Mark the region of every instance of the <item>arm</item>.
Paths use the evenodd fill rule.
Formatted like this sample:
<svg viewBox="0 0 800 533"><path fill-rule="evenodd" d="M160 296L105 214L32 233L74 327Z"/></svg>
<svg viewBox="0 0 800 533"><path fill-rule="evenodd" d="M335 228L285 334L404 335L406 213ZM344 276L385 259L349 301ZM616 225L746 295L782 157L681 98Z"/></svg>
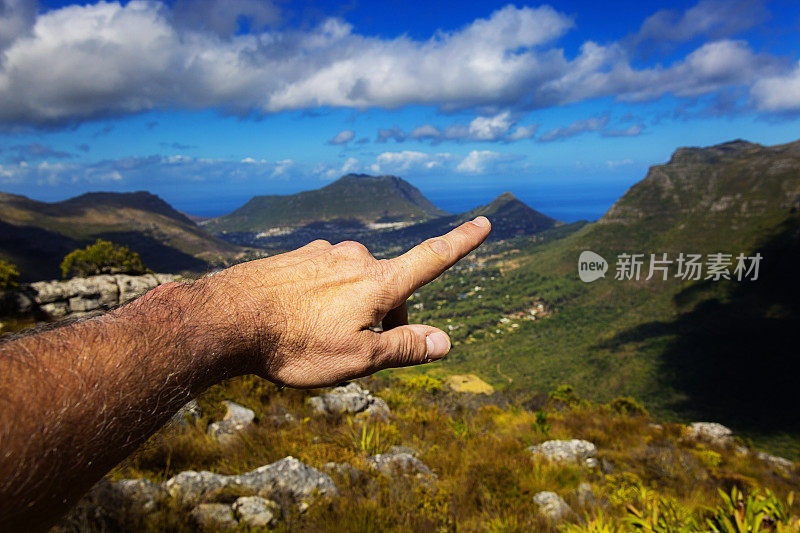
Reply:
<svg viewBox="0 0 800 533"><path fill-rule="evenodd" d="M406 324L405 301L409 296L479 245L489 233L489 222L481 216L442 237L432 239L392 260L375 260L360 243L346 242L333 246L321 240L289 253L238 265L190 284L168 284L157 288L136 301L100 317L0 344L0 530L45 529L94 483L158 429L193 395L230 376L254 373L272 381L294 387L320 387L367 375L384 368L418 364L442 358L451 348L447 334L430 326ZM368 329L384 321L384 333Z"/></svg>

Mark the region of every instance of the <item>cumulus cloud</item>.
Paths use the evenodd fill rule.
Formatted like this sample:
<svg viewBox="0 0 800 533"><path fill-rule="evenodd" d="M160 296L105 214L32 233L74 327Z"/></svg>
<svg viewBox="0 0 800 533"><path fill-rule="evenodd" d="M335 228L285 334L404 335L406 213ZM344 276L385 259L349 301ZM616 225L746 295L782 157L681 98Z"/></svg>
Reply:
<svg viewBox="0 0 800 533"><path fill-rule="evenodd" d="M333 138L327 142L332 145L345 145L355 138L355 132L351 130L342 130L333 137Z"/></svg>
<svg viewBox="0 0 800 533"><path fill-rule="evenodd" d="M413 171L422 171L427 172L442 167L453 159L452 155L448 153L429 154L417 151L402 151L400 152L383 152L377 157L375 162L369 167L371 172L376 173L403 173Z"/></svg>
<svg viewBox="0 0 800 533"><path fill-rule="evenodd" d="M473 150L457 165L456 170L462 173L478 174L486 172L489 167L498 161L505 159L504 154L492 151L485 150L481 151Z"/></svg>
<svg viewBox="0 0 800 533"><path fill-rule="evenodd" d="M378 142L385 142L389 139L393 139L398 142L403 142L408 139L423 141L430 141L433 145L446 141L469 142L512 142L533 137L537 129L538 125L519 126L511 131L518 121L509 110L492 115L475 117L469 124L453 124L441 129L430 124L421 125L416 127L408 134L396 126L391 129L380 129L378 133Z"/></svg>
<svg viewBox="0 0 800 533"><path fill-rule="evenodd" d="M277 29L280 14L273 4L251 0L184 0L171 7L158 2L130 1L67 6L37 14L28 1L8 0L0 13L0 46L5 46L0 72L0 125L57 126L79 121L161 109L218 109L227 113L247 115L324 107L393 108L408 105L433 105L445 111L464 109L495 109L495 114L484 112L470 124L450 126L439 131L444 138L494 139L508 134L513 115L505 117L497 109L525 110L609 96L628 101L652 100L670 92L679 97L693 97L731 86L750 85L761 77L785 74L774 57L755 54L745 42L726 39L741 23L702 19L714 16L717 3L706 0L670 23L682 40L699 32L714 39L670 64L641 68L632 66L626 44L585 42L571 59L555 42L574 25L571 18L547 6L536 8L507 6L456 31L441 31L425 40L363 36L341 19L328 19L308 29ZM225 17L201 16L195 21L183 13L189 6L199 14L225 11ZM655 39L655 22L643 24L641 38ZM407 134L391 129L378 139L405 139ZM244 33L234 31L243 19L253 31ZM520 129L516 135L523 137L528 130ZM434 139L430 130L422 138Z"/></svg>
<svg viewBox="0 0 800 533"><path fill-rule="evenodd" d="M598 131L604 128L607 124L609 119L607 116L589 118L576 121L565 127L558 127L547 131L539 138L539 142L550 142L576 136L584 133Z"/></svg>
<svg viewBox="0 0 800 533"><path fill-rule="evenodd" d="M610 160L606 161L606 166L610 169L614 169L621 166L625 166L632 165L634 162L630 159L624 159L622 160Z"/></svg>
<svg viewBox="0 0 800 533"><path fill-rule="evenodd" d="M793 72L780 76L768 77L755 83L751 91L751 95L758 109L766 111L784 113L795 113L800 112L800 61Z"/></svg>

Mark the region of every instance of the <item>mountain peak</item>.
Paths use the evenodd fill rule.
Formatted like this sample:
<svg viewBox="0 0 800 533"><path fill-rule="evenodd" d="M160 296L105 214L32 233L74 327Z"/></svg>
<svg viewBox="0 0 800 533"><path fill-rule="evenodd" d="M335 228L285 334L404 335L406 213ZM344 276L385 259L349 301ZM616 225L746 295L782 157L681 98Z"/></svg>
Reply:
<svg viewBox="0 0 800 533"><path fill-rule="evenodd" d="M504 192L487 205L479 207L469 212L468 217L485 216L491 220L493 228L491 236L495 239L502 239L519 235L536 233L550 228L560 223L556 220L541 213L530 207L510 192Z"/></svg>
<svg viewBox="0 0 800 533"><path fill-rule="evenodd" d="M249 202L232 213L209 222L206 227L214 231L254 231L258 232L277 227L299 227L310 223L349 219L368 224L378 222L420 221L447 214L433 204L414 186L400 177L389 175L348 174L321 188L285 196L255 196Z"/></svg>

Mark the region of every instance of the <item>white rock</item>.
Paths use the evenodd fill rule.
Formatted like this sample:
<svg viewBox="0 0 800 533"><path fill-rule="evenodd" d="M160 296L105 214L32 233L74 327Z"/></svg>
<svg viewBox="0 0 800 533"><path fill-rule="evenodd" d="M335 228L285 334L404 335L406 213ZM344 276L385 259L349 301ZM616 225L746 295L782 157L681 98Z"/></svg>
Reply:
<svg viewBox="0 0 800 533"><path fill-rule="evenodd" d="M593 443L583 440L574 439L570 440L551 440L538 445L528 447L527 449L534 455L553 462L570 463L577 463L590 468L594 468L598 465L597 458L597 448Z"/></svg>
<svg viewBox="0 0 800 533"><path fill-rule="evenodd" d="M555 493L547 491L537 493L532 499L539 507L539 513L549 521L554 522L560 521L569 516L573 512L569 506L560 496Z"/></svg>

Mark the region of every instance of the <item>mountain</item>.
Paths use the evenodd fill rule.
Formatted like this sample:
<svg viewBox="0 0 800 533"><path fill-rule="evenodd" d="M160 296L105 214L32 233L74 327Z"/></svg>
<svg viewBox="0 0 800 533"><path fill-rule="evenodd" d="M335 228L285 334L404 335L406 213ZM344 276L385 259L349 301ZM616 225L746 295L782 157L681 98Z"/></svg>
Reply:
<svg viewBox="0 0 800 533"><path fill-rule="evenodd" d="M205 223L205 227L214 232L252 231L259 232L273 228L302 226L308 223L351 219L366 224L385 222L417 221L447 214L435 206L413 185L396 176L374 176L349 174L322 188L284 196L274 195L254 197L244 205L233 212Z"/></svg>
<svg viewBox="0 0 800 533"><path fill-rule="evenodd" d="M60 277L59 264L67 253L101 238L125 245L140 254L145 264L155 271L177 272L183 270L204 270L210 262L218 262L242 252L241 248L215 238L157 196L144 192L122 193L96 192L53 203L39 202L23 196L0 193L0 257L17 265L24 281Z"/></svg>
<svg viewBox="0 0 800 533"><path fill-rule="evenodd" d="M629 189L597 223L587 224L561 238L541 240L517 239L483 247L459 268L419 291L412 302L410 319L448 329L455 348L443 363L427 372L475 372L495 386L551 390L564 382L573 385L580 394L600 401L630 395L668 419L719 421L770 450L800 458L800 420L796 416L796 376L800 374L800 361L795 354L800 343L800 287L796 269L800 262L800 142L768 147L738 140L706 148L679 148L668 162L651 168L644 179ZM710 254L729 253L732 272L738 254L762 256L758 279L706 279L707 269L699 280L676 278L678 254L699 254L706 265ZM609 261L606 277L587 284L578 279L578 256L589 249ZM639 279L614 279L622 253L645 255ZM666 281L659 274L647 280L650 254L665 254L673 261ZM528 315L540 305L550 316L534 320Z"/></svg>

